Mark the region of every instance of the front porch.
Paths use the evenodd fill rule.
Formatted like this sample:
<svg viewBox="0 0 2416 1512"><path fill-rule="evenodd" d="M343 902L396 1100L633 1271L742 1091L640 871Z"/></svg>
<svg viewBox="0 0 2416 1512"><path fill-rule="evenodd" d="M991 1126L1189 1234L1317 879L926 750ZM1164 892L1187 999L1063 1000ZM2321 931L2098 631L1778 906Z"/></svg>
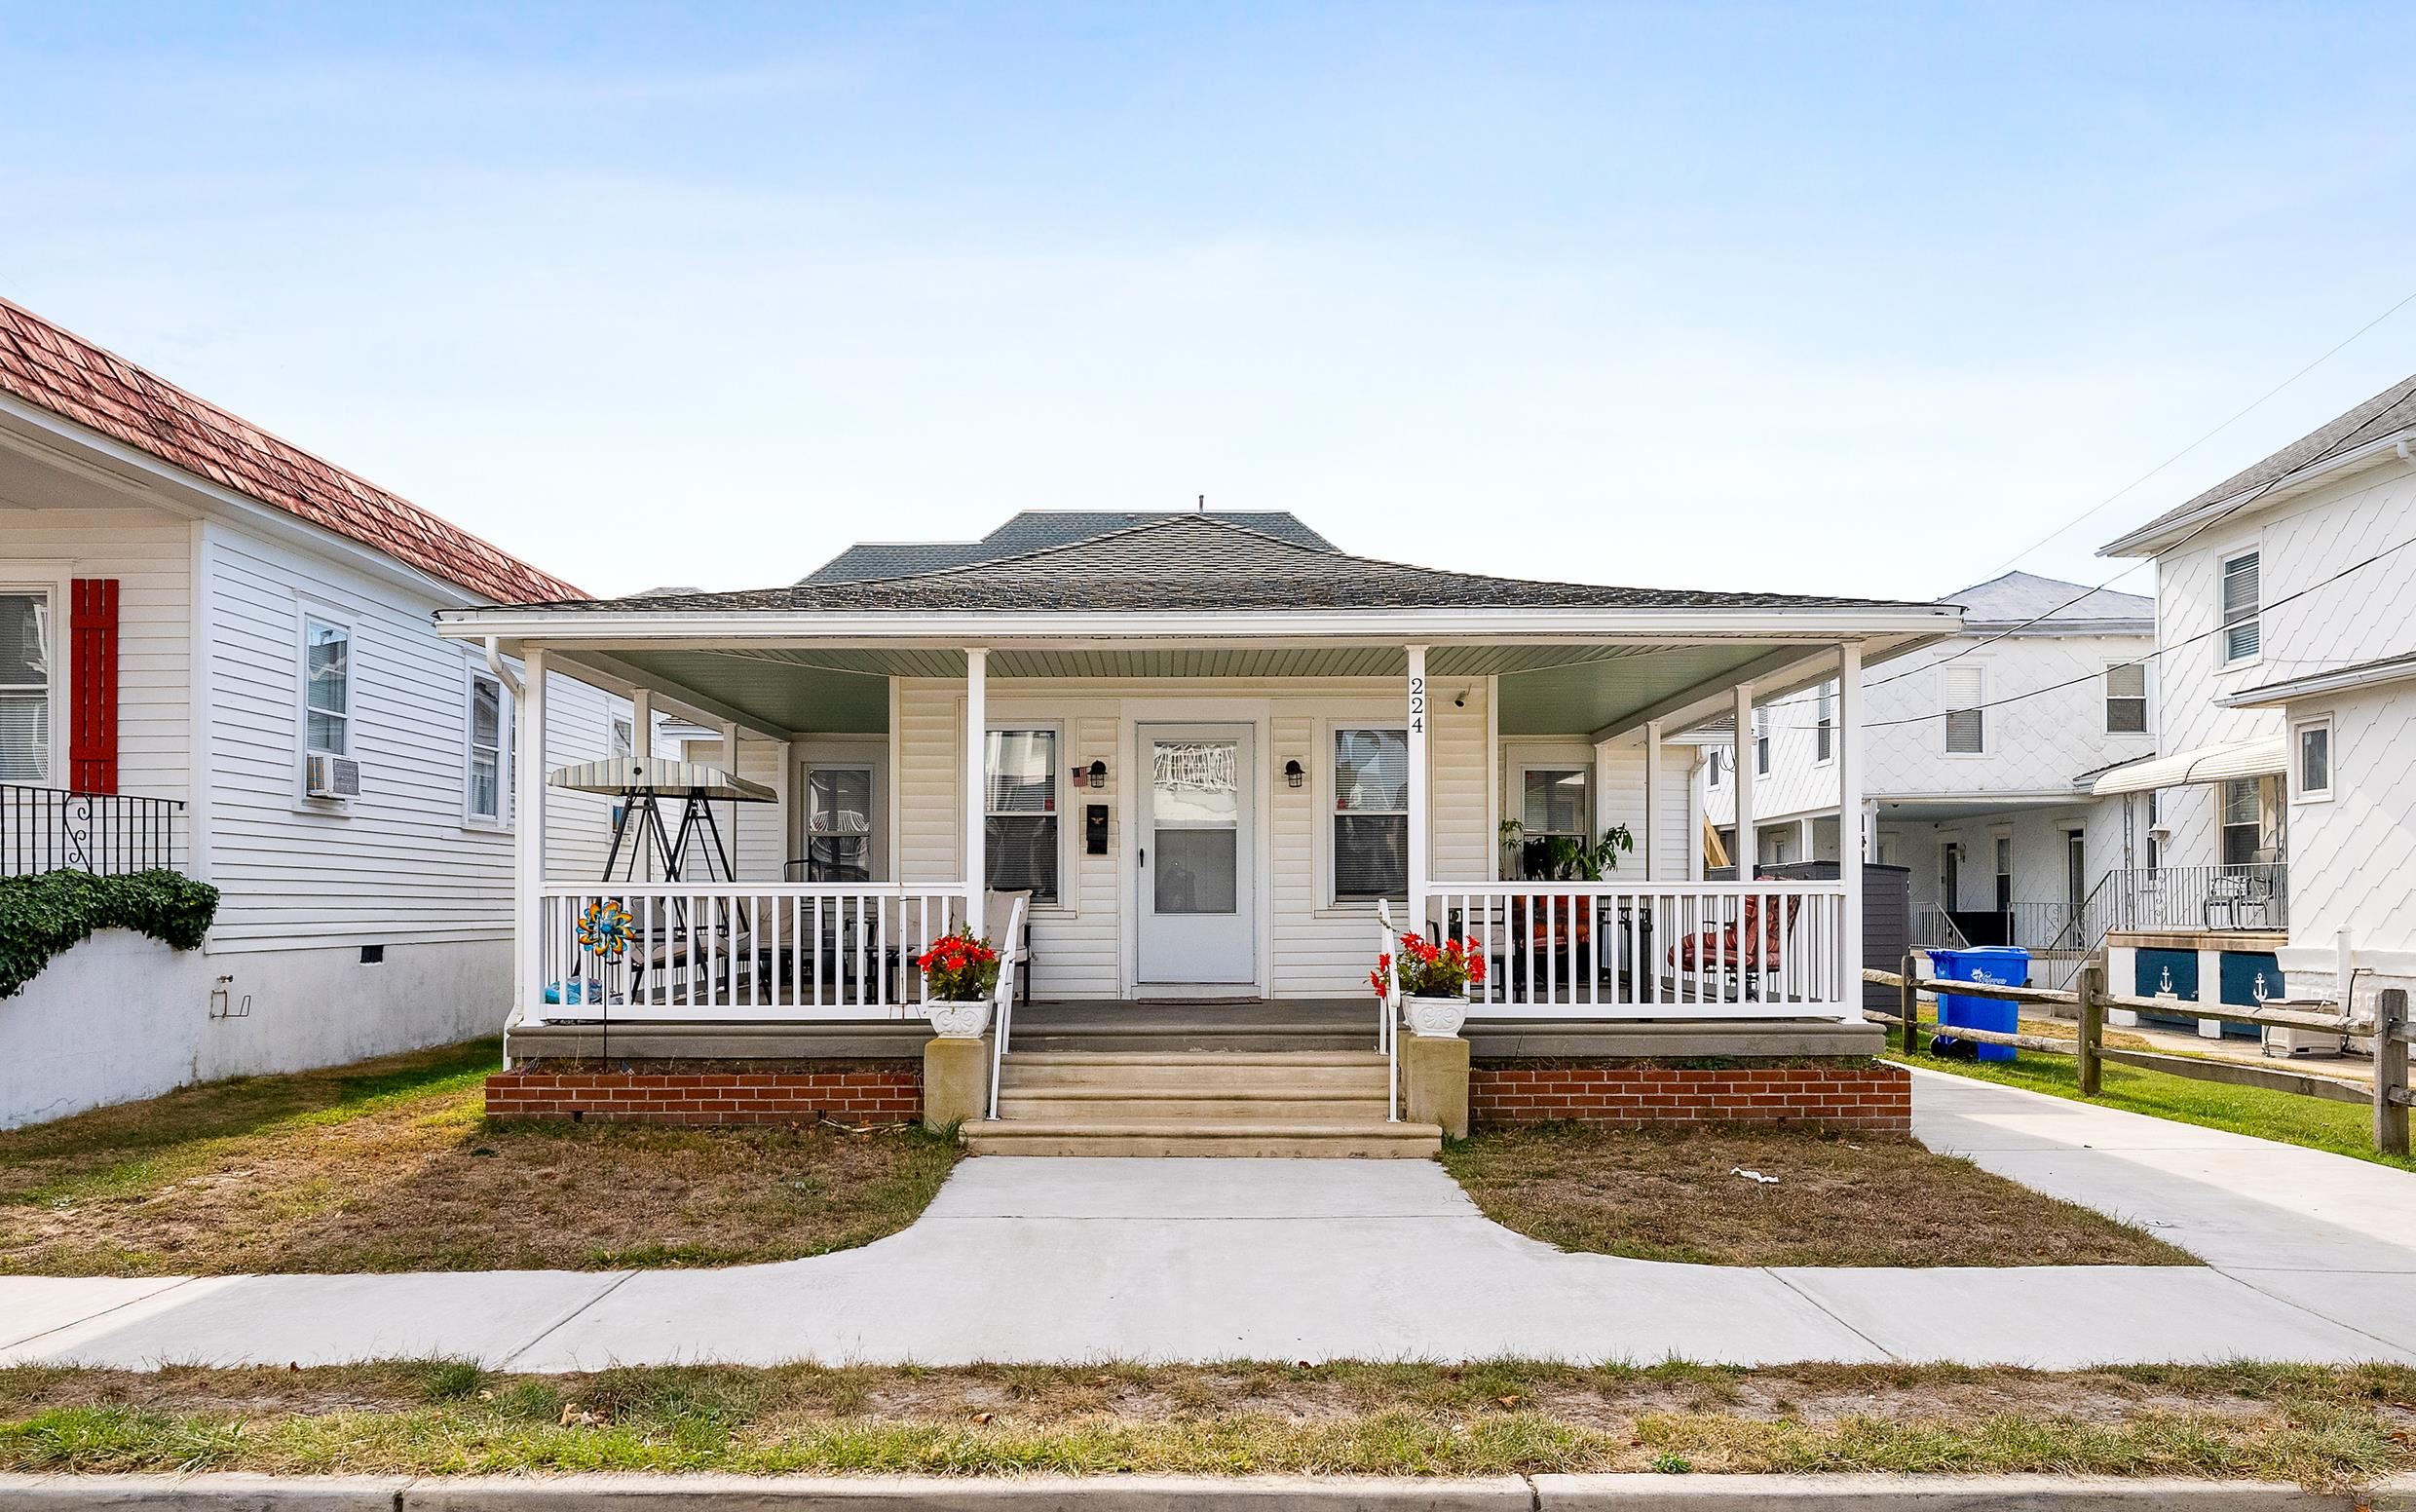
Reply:
<svg viewBox="0 0 2416 1512"><path fill-rule="evenodd" d="M1840 784L1859 813L1861 668L1953 627L1938 607L1655 593L1434 574L1281 542L1206 517L1186 516L995 565L769 592L448 614L444 632L521 661L518 749L548 749L543 676L569 676L629 699L636 712L623 765L712 769L702 805L737 831L727 850L660 849L604 873L601 845L565 838L595 800L549 786L545 762L525 754L516 774L521 930L512 1056L589 1028L644 1042L864 1044L926 1014L917 956L954 928L1012 947L990 1029L986 1113L1032 1028L1035 999L1138 1018L1157 1002L1189 1003L1206 1024L1255 1004L1357 1003L1359 1035L1400 1084L1398 1013L1367 985L1390 926L1470 939L1488 966L1468 1004L1476 1025L1850 1025L1860 1020L1860 868L1831 881L1712 880L1704 853L1697 745L1678 737L1723 717L1743 758L1757 706L1818 683L1833 686ZM625 951L596 949L598 911L627 915Z"/></svg>

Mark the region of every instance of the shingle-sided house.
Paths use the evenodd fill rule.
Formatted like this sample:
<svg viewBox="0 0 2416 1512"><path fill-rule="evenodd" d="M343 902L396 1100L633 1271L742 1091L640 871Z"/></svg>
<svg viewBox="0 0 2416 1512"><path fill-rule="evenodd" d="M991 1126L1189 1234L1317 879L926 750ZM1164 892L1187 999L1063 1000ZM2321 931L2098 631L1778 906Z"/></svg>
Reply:
<svg viewBox="0 0 2416 1512"><path fill-rule="evenodd" d="M1026 514L977 544L852 548L801 583L770 589L446 609L444 636L646 707L669 699L726 725L737 753L736 880L562 879L546 823L520 829L517 987L498 1111L713 1118L960 1110L975 1149L1362 1152L1432 1147L1436 1122L1406 1121L1388 1088L1401 1042L1367 983L1390 921L1476 941L1493 968L1471 1007L1460 1085L1479 1115L1905 1116L1901 1080L1865 1063L1878 1033L1860 1021L1858 872L1832 882L1704 881L1680 732L1823 681L1837 686L1843 801L1858 813L1861 670L1957 630L1950 606L1767 593L1681 591L1476 576L1347 555L1289 514ZM1029 943L1020 1003L1000 1004L975 1095L923 1084L920 945L955 923ZM582 943L579 925L606 900L629 911L640 945L611 962ZM534 761L519 769L524 818L562 800ZM1607 870L1567 861L1615 828L1634 841ZM543 742L550 711L532 698L521 737ZM1732 1074L1700 1069L1706 1056L1769 1063Z"/></svg>
<svg viewBox="0 0 2416 1512"><path fill-rule="evenodd" d="M325 1065L488 1033L509 1008L512 879L512 668L434 634L434 611L578 591L435 515L21 308L0 301L0 875L173 869L218 888L216 919L201 948L184 952L112 928L50 960L20 993L0 999L0 1126L48 1118L216 1077ZM629 712L603 691L565 681L553 700L544 747L554 762L609 754L613 723ZM588 872L606 827L603 800L569 794L554 808L556 863Z"/></svg>

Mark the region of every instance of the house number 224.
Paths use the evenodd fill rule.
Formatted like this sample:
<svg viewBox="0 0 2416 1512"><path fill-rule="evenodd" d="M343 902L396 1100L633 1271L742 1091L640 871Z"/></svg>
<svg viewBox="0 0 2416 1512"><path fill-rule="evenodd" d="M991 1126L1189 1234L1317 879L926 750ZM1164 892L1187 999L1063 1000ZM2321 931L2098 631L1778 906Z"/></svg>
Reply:
<svg viewBox="0 0 2416 1512"><path fill-rule="evenodd" d="M1409 679L1409 729L1413 732L1423 734L1426 708L1426 681L1423 677L1414 676Z"/></svg>

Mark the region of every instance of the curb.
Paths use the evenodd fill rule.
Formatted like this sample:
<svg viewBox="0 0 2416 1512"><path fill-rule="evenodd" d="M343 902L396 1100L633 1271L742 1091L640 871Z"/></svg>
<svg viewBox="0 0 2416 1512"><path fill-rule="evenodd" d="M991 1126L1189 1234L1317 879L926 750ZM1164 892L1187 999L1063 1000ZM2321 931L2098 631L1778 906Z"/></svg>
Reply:
<svg viewBox="0 0 2416 1512"><path fill-rule="evenodd" d="M48 1476L0 1474L0 1508L36 1512L57 1509L137 1509L141 1512L554 1512L621 1506L682 1512L1022 1512L1061 1508L1083 1512L1267 1512L1302 1506L1324 1512L2416 1512L2416 1477L2402 1477L2361 1493L2315 1493L2284 1484L2039 1476L1727 1475L1604 1474L1468 1479L1121 1476L994 1479L688 1475L576 1475L553 1477L280 1477L243 1474Z"/></svg>

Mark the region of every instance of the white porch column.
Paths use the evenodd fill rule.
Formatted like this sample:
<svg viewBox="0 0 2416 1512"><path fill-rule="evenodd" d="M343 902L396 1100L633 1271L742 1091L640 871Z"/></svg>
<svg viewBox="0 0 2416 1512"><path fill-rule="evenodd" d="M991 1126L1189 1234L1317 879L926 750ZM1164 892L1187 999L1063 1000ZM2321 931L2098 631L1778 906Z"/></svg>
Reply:
<svg viewBox="0 0 2416 1512"><path fill-rule="evenodd" d="M1753 762L1753 684L1743 682L1734 689L1732 762L1735 826L1734 861L1737 881L1752 881L1757 854L1757 837L1754 813L1755 777Z"/></svg>
<svg viewBox="0 0 2416 1512"><path fill-rule="evenodd" d="M986 648L966 649L964 781L963 838L964 881L967 888L966 922L973 934L980 935L984 928L983 906L986 876Z"/></svg>
<svg viewBox="0 0 2416 1512"><path fill-rule="evenodd" d="M547 787L547 659L543 648L530 648L523 654L522 690L516 714L515 877L515 965L516 995L524 1022L542 1022L546 1016L544 997L545 963L541 946L545 901L542 888L546 874Z"/></svg>
<svg viewBox="0 0 2416 1512"><path fill-rule="evenodd" d="M1860 736L1862 694L1859 643L1847 642L1839 647L1836 767L1839 789L1840 840L1840 876L1843 889L1841 958L1844 1000L1859 1017L1862 997L1864 887L1862 838L1868 831L1863 785L1863 745ZM1848 845L1845 825L1850 821L1857 844Z"/></svg>
<svg viewBox="0 0 2416 1512"><path fill-rule="evenodd" d="M1644 821L1638 838L1642 873L1646 882L1657 880L1659 850L1655 843L1659 810L1662 800L1662 764L1663 721L1650 719L1644 727L1644 765L1643 769Z"/></svg>
<svg viewBox="0 0 2416 1512"><path fill-rule="evenodd" d="M654 721L653 693L649 688L639 687L632 691L632 756L640 761L653 757L653 725Z"/></svg>
<svg viewBox="0 0 2416 1512"><path fill-rule="evenodd" d="M1422 645L1407 646L1408 716L1407 720L1408 919L1403 927L1422 933L1428 927L1423 903L1429 875L1429 815L1428 812L1426 647Z"/></svg>

